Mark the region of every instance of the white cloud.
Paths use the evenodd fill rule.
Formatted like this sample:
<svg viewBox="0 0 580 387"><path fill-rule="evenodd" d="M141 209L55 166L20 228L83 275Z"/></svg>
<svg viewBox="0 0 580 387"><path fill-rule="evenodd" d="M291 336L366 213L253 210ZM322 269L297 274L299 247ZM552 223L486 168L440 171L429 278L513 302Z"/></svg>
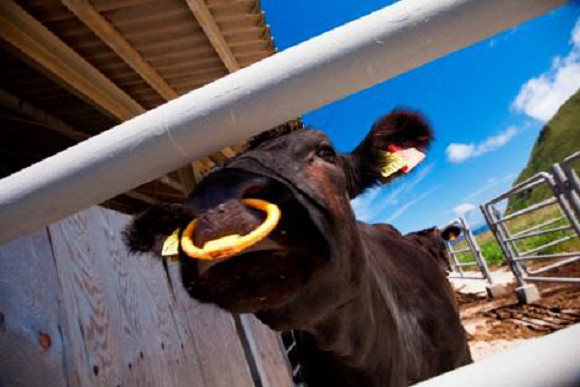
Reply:
<svg viewBox="0 0 580 387"><path fill-rule="evenodd" d="M453 143L449 144L446 150L447 157L451 162L458 163L464 162L466 159L477 157L489 152L495 151L506 144L515 136L520 132L513 126L509 126L506 130L495 136L490 137L479 143Z"/></svg>
<svg viewBox="0 0 580 387"><path fill-rule="evenodd" d="M564 57L555 57L550 70L534 78L529 79L521 88L518 94L512 104L512 108L517 112L521 112L535 119L542 121L548 121L556 112L561 105L576 91L580 88L580 19L578 19L571 34L571 42L573 47L569 54Z"/></svg>
<svg viewBox="0 0 580 387"><path fill-rule="evenodd" d="M476 209L476 205L469 203L463 203L454 207L453 211L457 217L461 217L470 212Z"/></svg>
<svg viewBox="0 0 580 387"><path fill-rule="evenodd" d="M475 145L472 143L468 144L462 143L452 143L447 146L446 153L449 160L457 163L462 162L472 156L475 150Z"/></svg>

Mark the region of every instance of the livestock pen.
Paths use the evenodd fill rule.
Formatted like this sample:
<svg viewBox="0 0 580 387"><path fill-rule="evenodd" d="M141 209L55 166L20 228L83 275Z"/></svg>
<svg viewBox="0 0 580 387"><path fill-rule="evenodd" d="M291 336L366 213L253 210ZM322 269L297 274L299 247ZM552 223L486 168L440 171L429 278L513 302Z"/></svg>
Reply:
<svg viewBox="0 0 580 387"><path fill-rule="evenodd" d="M174 267L154 259L122 260L126 253L119 243L119 231L126 218L106 210L86 208L124 193L135 200L148 202L148 195L134 188L158 178L161 186L174 185L174 171L217 152L229 154L227 147L327 103L387 79L555 8L566 1L518 0L514 1L450 0L443 1L405 0L243 69L146 112L127 99L113 83L87 67L53 34L44 32L32 16L12 2L2 2L2 39L24 55L47 51L29 46L35 40L52 46L75 64L57 72L50 58L29 58L42 64L70 88L81 85L88 87L75 92L92 101L101 101L98 107L121 120L138 116L0 181L0 240L2 247L3 309L1 318L3 357L0 379L5 384L18 384L23 377L29 378L21 384L46 383L48 374L38 373L38 362L46 361L56 384L91 385L179 385L183 380L201 385L290 384L289 370L274 334L249 319L233 317L185 298L176 284ZM205 27L222 60L227 61L227 51L216 34L214 22ZM197 19L208 19L207 9L194 6L204 2L188 1ZM577 372L554 372L564 383L579 379ZM26 109L29 113L54 123L54 118L39 109ZM559 342L578 332L576 327L544 343ZM93 76L92 83L78 75L81 64ZM78 136L78 128L57 124L70 135ZM99 19L77 10L88 25ZM461 371L462 376L478 370L478 363ZM573 362L576 348L568 346L569 360ZM177 176L196 175L195 168ZM100 93L89 95L101 83ZM340 39L344 35L356 37L348 40ZM76 2L64 2L74 9Z"/></svg>

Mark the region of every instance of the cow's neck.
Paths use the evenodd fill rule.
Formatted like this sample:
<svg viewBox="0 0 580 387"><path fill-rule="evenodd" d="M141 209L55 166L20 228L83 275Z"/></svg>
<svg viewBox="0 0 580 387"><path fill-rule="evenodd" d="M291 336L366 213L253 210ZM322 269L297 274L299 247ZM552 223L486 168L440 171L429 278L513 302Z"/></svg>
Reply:
<svg viewBox="0 0 580 387"><path fill-rule="evenodd" d="M371 260L368 265L362 287L355 298L340 308L332 312L305 332L303 345L305 356L314 357L313 359L304 359L306 363L314 364L316 376L326 379L314 384L327 385L331 382L341 385L349 385L351 380L353 385L379 384L384 385L407 385L408 365L409 357L402 355L409 346L404 344L405 338L401 325L401 316L394 298L392 289L386 288L390 281L377 278L382 275L379 268L375 268ZM321 372L320 365L324 365L325 372Z"/></svg>
<svg viewBox="0 0 580 387"><path fill-rule="evenodd" d="M312 310L325 308L315 297L306 298L295 304L270 313L262 313L256 316L276 330L294 329L301 332L304 372L308 374L309 366L313 369L312 375L306 376L309 386L344 385L407 385L409 372L408 366L413 361L404 352L413 346L405 342L404 317L399 311L395 298L395 289L387 288L392 282L371 258L367 256L356 257L350 262L368 262L357 266L357 281L342 280L334 286L326 287L325 293L334 294L336 299L347 300L326 311L322 316ZM365 255L365 248L359 247L353 250ZM310 321L305 317L304 310L310 311L305 315L317 317Z"/></svg>

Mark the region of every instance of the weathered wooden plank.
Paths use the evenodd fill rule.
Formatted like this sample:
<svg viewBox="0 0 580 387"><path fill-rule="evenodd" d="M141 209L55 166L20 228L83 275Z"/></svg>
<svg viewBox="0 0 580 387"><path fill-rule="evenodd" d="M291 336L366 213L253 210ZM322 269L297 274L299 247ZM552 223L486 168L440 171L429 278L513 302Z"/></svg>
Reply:
<svg viewBox="0 0 580 387"><path fill-rule="evenodd" d="M187 323L179 313L179 308L174 299L169 281L161 260L156 257L149 255L128 256L126 249L120 244L123 257L117 265L126 267L118 271L132 274L135 278L136 285L121 290L126 300L129 291L133 291L134 305L141 304L139 313L130 313L134 320L134 325L138 327L139 339L139 365L152 370L159 380L160 375L165 374L165 379L144 385L187 385L204 386L202 375L196 353L191 339L188 335ZM110 211L106 214L116 226L110 228L116 231L114 236L118 238L121 230L125 227L130 219L126 216ZM129 311L133 308L125 301L124 308Z"/></svg>
<svg viewBox="0 0 580 387"><path fill-rule="evenodd" d="M95 207L72 216L49 227L54 246L55 258L63 290L63 302L70 328L71 344L70 350L73 373L70 377L73 385L92 386L142 385L157 386L170 386L197 383L201 376L197 364L178 364L183 361L182 337L185 329L176 327L171 297L166 276L160 261L149 256L129 257L120 239L121 221L115 213Z"/></svg>
<svg viewBox="0 0 580 387"><path fill-rule="evenodd" d="M61 323L59 287L50 243L46 229L44 228L36 232L29 234L0 247L0 386L67 386L66 373L64 367L64 354L65 346L61 334Z"/></svg>
<svg viewBox="0 0 580 387"><path fill-rule="evenodd" d="M253 382L236 327L231 315L215 307L201 304L189 298L182 287L177 267L171 265L166 272L162 261L150 255L130 256L121 241L121 232L130 218L112 211L94 207L56 223L41 231L28 235L0 248L0 385L20 386L51 385L92 386L252 386ZM252 338L254 356L259 357L261 384L265 386L288 386L289 377L274 333L250 317L246 317L248 331ZM273 369L282 363L282 370Z"/></svg>
<svg viewBox="0 0 580 387"><path fill-rule="evenodd" d="M188 323L190 336L196 349L206 385L212 387L245 386L252 386L253 382L240 341L233 318L230 314L212 305L202 304L190 298L182 286L177 266L169 266L169 271L173 284L173 291L182 313L186 318Z"/></svg>
<svg viewBox="0 0 580 387"><path fill-rule="evenodd" d="M252 315L245 314L240 316L240 319L244 328L247 339L254 357L257 370L263 387L289 387L294 384L292 378L291 371L287 360L283 354L277 333L262 323Z"/></svg>
<svg viewBox="0 0 580 387"><path fill-rule="evenodd" d="M113 269L104 262L103 257L109 255L105 237L99 230L101 225L97 217L97 209L91 209L76 214L48 227L53 244L54 254L63 294L63 304L69 328L68 335L70 340L68 364L70 372L69 377L72 385L87 386L115 386L120 384L124 373L119 367L122 362L119 353L119 339L120 325L117 307L113 301L111 274Z"/></svg>

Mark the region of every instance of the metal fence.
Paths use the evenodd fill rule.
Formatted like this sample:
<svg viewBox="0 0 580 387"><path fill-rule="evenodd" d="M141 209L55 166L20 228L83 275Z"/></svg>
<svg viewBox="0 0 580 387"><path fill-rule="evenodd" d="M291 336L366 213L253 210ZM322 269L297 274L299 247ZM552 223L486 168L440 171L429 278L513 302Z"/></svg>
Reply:
<svg viewBox="0 0 580 387"><path fill-rule="evenodd" d="M520 287L529 282L565 282L580 283L580 278L576 277L547 276L548 273L554 274L554 270L570 264L580 260L580 251L549 253L549 249L580 236L580 227L578 223L580 186L578 177L572 167L580 158L580 152L569 157L560 164L555 164L550 168L550 173L542 172L518 184L506 192L481 206L481 210L509 264ZM507 211L503 214L497 207L506 200L517 198L531 199L534 192L541 187L546 187L551 197L509 213ZM547 208L554 208L553 214L544 210L543 215L549 214L554 216L541 216L538 223L518 229L516 219L520 219L524 216L532 216ZM524 243L532 238L546 235L554 235L553 239L537 246L525 248ZM547 262L547 264L534 268L530 267L532 262Z"/></svg>
<svg viewBox="0 0 580 387"><path fill-rule="evenodd" d="M561 164L565 179L563 183L568 185L568 190L566 188L567 198L576 216L576 219L580 219L580 179L574 168L580 166L580 151L567 157ZM558 176L562 176L558 172Z"/></svg>
<svg viewBox="0 0 580 387"><path fill-rule="evenodd" d="M487 281L491 285L493 282L488 266L476 240L468 223L462 216L451 221L443 230L442 235L449 253L452 260L451 264L452 270L448 277L460 279L479 279ZM477 267L481 275L466 274L463 269L465 267ZM466 248L455 249L465 240ZM459 257L467 257L470 253L473 257L473 260L462 259Z"/></svg>

